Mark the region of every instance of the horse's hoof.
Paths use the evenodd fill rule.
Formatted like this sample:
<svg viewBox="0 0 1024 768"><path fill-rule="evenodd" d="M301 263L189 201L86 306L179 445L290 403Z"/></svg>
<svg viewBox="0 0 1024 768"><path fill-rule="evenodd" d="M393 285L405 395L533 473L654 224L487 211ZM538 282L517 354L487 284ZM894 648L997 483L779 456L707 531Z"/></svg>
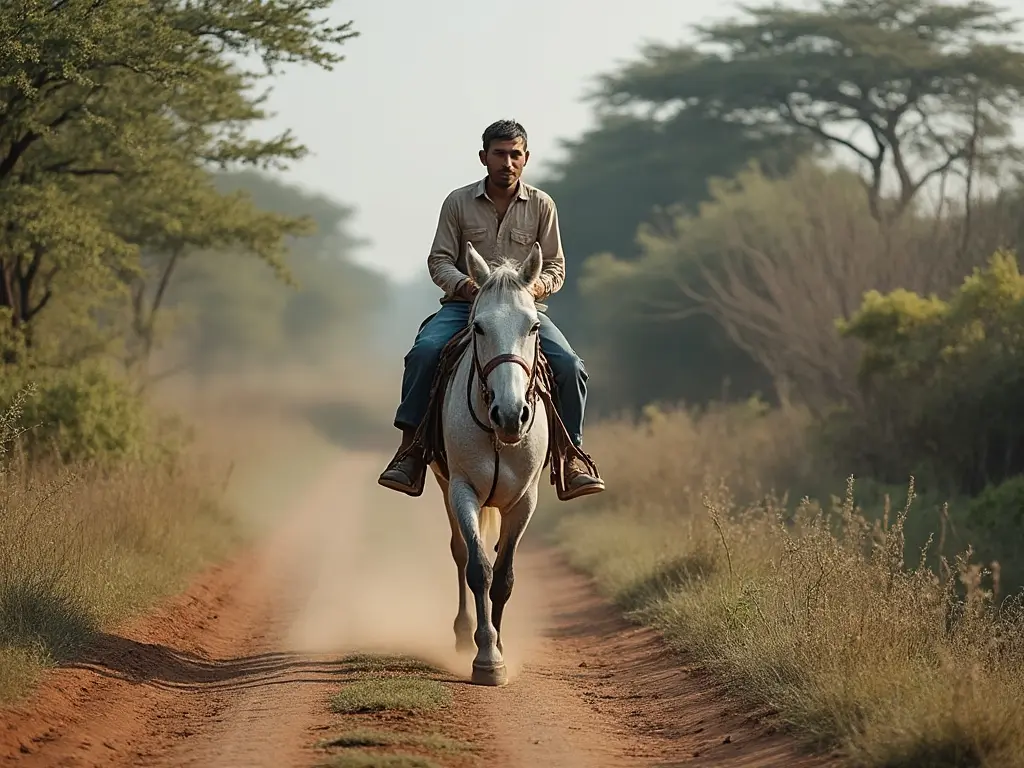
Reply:
<svg viewBox="0 0 1024 768"><path fill-rule="evenodd" d="M508 682L507 670L504 663L494 667L479 667L474 664L472 671L472 682L477 685L498 686L505 686Z"/></svg>
<svg viewBox="0 0 1024 768"><path fill-rule="evenodd" d="M459 654L464 654L471 653L476 651L475 643L472 638L459 638L457 637L455 645L456 651Z"/></svg>

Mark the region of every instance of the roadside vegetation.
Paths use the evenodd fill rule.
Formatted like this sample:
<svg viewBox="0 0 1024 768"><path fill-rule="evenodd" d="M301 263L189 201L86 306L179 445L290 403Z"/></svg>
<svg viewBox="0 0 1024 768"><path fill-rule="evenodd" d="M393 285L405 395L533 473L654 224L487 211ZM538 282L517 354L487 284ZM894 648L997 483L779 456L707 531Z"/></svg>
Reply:
<svg viewBox="0 0 1024 768"><path fill-rule="evenodd" d="M326 440L348 439L345 417L361 408L360 383L338 378L338 361L367 346L363 340L375 306L386 312L387 280L353 263L352 256L364 243L352 230L352 208L282 183L272 174L308 152L293 133L250 135L267 118L262 95L282 66L335 67L355 29L323 19L331 0L284 0L269 7L231 1L153 6L131 0L14 0L0 5L0 414L0 704L24 696L47 667L73 658L86 642L182 587L196 571L227 554L252 532L236 515L230 493L237 459L261 461L291 438L276 431L269 416L312 424L320 395L282 385L284 371L297 380L329 380L336 423ZM273 371L277 404L259 403L245 385Z"/></svg>
<svg viewBox="0 0 1024 768"><path fill-rule="evenodd" d="M1024 284L1018 255L1022 245L1020 153L1012 122L1022 111L1024 56L1009 38L1017 26L985 3L844 1L792 8L761 4L699 30L694 45L650 47L627 66L602 78L595 97L604 108L597 129L576 141L548 188L562 204L566 243L591 249L569 294L566 322L590 368L596 413L585 442L609 481L606 494L546 510L555 540L633 619L656 626L688 659L702 662L758 711L772 713L812 750L837 750L850 765L878 768L1024 765L1024 557ZM636 161L626 165L583 162L614 148ZM641 189L614 215L616 189ZM656 155L679 157L678 173L664 173ZM608 216L582 215L592 205L607 206ZM590 199L595 184L610 196Z"/></svg>

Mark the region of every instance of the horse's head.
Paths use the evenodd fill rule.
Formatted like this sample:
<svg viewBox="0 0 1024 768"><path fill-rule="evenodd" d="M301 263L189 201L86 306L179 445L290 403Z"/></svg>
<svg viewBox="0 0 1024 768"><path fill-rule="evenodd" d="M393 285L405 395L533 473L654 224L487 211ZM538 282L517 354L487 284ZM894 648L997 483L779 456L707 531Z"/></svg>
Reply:
<svg viewBox="0 0 1024 768"><path fill-rule="evenodd" d="M506 262L491 269L471 244L467 242L467 264L469 274L480 287L472 312L474 366L481 381L490 425L501 442L511 444L519 442L532 424L534 403L531 391L535 383L540 324L532 287L539 278L542 266L542 254L539 244L535 244L528 258L520 264Z"/></svg>

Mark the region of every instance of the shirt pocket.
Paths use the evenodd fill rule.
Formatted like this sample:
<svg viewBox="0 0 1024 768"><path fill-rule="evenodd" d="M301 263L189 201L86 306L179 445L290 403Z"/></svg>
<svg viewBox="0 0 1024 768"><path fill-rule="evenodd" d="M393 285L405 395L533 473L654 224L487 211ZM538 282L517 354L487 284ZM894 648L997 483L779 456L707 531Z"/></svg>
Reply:
<svg viewBox="0 0 1024 768"><path fill-rule="evenodd" d="M510 228L509 235L511 246L510 248L511 254L523 260L528 256L536 240L536 236L533 232L520 228Z"/></svg>
<svg viewBox="0 0 1024 768"><path fill-rule="evenodd" d="M464 253L466 249L465 246L466 241L471 242L478 252L486 258L492 249L487 245L488 231L486 227L470 227L462 229L462 241L460 245Z"/></svg>

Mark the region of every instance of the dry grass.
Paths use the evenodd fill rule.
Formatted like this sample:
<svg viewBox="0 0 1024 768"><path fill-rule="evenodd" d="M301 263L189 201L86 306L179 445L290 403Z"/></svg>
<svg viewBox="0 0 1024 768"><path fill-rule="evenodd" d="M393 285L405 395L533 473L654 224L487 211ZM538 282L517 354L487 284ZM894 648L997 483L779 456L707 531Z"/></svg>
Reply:
<svg viewBox="0 0 1024 768"><path fill-rule="evenodd" d="M855 506L852 491L823 508L810 500L793 508L772 499L761 478L776 477L800 460L802 419L796 414L758 414L748 408L693 418L683 413L657 415L641 427L618 422L591 429L587 444L607 471L609 491L570 510L558 505L555 535L575 564L594 574L600 585L637 619L658 626L676 647L707 664L753 705L771 709L812 747L838 749L851 765L889 768L1023 765L1024 756L1024 613L1015 601L997 608L982 587L982 571L963 558L938 572L904 560L906 525L914 507L869 517Z"/></svg>
<svg viewBox="0 0 1024 768"><path fill-rule="evenodd" d="M128 462L114 466L64 465L56 461L31 463L16 449L20 400L0 420L0 628L0 702L13 701L27 692L45 668L71 658L95 631L142 610L155 599L179 589L186 577L228 550L237 542L237 530L218 500L225 477L210 462L182 456L149 462Z"/></svg>
<svg viewBox="0 0 1024 768"><path fill-rule="evenodd" d="M340 692L331 697L330 710L339 714L354 714L387 711L422 712L448 706L451 701L451 691L438 681L415 677L372 677L347 683Z"/></svg>
<svg viewBox="0 0 1024 768"><path fill-rule="evenodd" d="M333 756L323 763L319 764L322 768L440 768L439 764L429 759L413 755L397 754L380 754L359 750L355 750Z"/></svg>
<svg viewBox="0 0 1024 768"><path fill-rule="evenodd" d="M227 551L236 539L232 523L217 502L212 478L204 478L199 468L179 461L155 466L129 464L113 469L15 464L0 476L0 698L6 701L23 693L43 667L70 658L94 630L142 610L158 597L178 590L187 576Z"/></svg>
<svg viewBox="0 0 1024 768"><path fill-rule="evenodd" d="M318 746L322 748L343 748L411 746L432 750L454 752L472 751L474 745L453 739L440 734L424 734L404 733L374 729L361 728L342 733L320 742Z"/></svg>

